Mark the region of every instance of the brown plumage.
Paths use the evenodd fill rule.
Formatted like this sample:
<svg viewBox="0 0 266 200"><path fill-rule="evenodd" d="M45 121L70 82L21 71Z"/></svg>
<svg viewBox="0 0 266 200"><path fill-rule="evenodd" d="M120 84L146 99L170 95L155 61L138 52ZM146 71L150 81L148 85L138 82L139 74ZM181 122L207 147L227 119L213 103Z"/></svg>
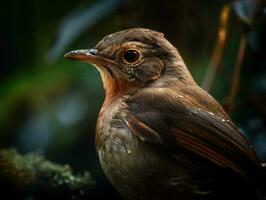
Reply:
<svg viewBox="0 0 266 200"><path fill-rule="evenodd" d="M101 74L106 95L97 123L96 132L96 145L102 167L110 181L125 199L178 199L182 200L197 199L261 199L265 173L256 154L220 105L208 94L197 85L190 74L176 48L166 40L162 33L147 29L136 28L122 31L109 35L99 42L94 49L73 51L64 56L68 58L88 62L95 65Z"/></svg>

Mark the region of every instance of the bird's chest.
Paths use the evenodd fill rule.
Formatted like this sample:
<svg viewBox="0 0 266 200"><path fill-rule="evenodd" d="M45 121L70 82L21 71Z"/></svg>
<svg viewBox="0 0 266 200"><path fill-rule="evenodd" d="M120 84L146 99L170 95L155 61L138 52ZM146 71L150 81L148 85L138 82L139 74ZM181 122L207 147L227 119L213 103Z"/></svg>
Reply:
<svg viewBox="0 0 266 200"><path fill-rule="evenodd" d="M113 176L123 176L128 173L131 168L134 167L134 161L132 164L132 156L136 156L136 152L138 143L137 139L131 132L127 127L123 119L127 113L118 104L114 104L109 106L106 110L101 112L97 122L96 135L96 144L99 157L102 167L109 178L113 178Z"/></svg>
<svg viewBox="0 0 266 200"><path fill-rule="evenodd" d="M112 159L115 157L124 158L131 154L131 147L133 144L133 138L131 132L127 128L124 119L126 116L126 108L125 104L121 101L111 103L107 108L102 108L97 121L96 132L96 146L98 150L100 159L111 157ZM103 157L103 153L109 156L107 157Z"/></svg>
<svg viewBox="0 0 266 200"><path fill-rule="evenodd" d="M112 167L118 168L121 166L121 162L125 162L129 160L132 156L132 151L134 151L137 145L135 140L136 140L129 130L125 127L124 128L123 122L117 120L115 123L114 119L112 122L106 123L104 119L103 118L103 122L97 122L99 123L103 123L97 129L97 135L96 144L99 156L99 158L104 168L106 164L109 168L114 168ZM110 120L105 120L108 121Z"/></svg>
<svg viewBox="0 0 266 200"><path fill-rule="evenodd" d="M99 156L100 161L105 172L108 173L107 168L119 168L119 163L125 161L130 158L132 151L133 143L134 143L131 132L127 128L123 119L126 115L125 106L123 106L123 102L113 102L106 108L102 108L97 121L96 132L96 145Z"/></svg>
<svg viewBox="0 0 266 200"><path fill-rule="evenodd" d="M144 184L145 180L147 180L147 176L151 176L152 171L150 166L153 161L154 155L146 155L149 154L149 150L144 150L145 146L127 127L123 119L125 116L124 110L119 109L122 107L115 107L118 105L114 105L110 110L103 112L99 118L97 122L96 135L96 143L99 159L102 167L105 173L111 182L122 195L127 197L127 199L140 199L134 195L138 194L141 195L141 189Z"/></svg>

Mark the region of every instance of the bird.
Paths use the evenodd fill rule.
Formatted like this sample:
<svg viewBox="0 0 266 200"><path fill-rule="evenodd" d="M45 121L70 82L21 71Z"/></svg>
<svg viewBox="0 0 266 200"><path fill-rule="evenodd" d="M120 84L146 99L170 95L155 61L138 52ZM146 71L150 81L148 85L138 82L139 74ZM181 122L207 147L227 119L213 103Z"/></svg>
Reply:
<svg viewBox="0 0 266 200"><path fill-rule="evenodd" d="M159 199L198 200L246 199L255 200L263 199L265 192L265 167L244 135L217 101L197 84L190 73L177 49L166 38L163 33L154 30L143 28L132 28L119 31L104 37L94 48L71 51L63 56L66 58L89 63L95 66L100 73L105 93L105 98L98 116L95 141L97 151L101 166L111 183L124 199L133 200Z"/></svg>

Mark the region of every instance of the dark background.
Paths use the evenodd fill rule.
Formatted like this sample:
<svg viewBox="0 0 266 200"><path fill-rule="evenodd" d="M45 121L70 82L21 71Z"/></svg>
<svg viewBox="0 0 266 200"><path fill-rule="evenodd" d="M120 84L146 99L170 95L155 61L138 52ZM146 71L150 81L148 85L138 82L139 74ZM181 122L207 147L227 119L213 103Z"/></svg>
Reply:
<svg viewBox="0 0 266 200"><path fill-rule="evenodd" d="M21 153L36 151L42 152L48 159L58 163L68 163L76 171L88 170L95 181L98 189L102 194L117 197L116 193L105 177L100 167L94 145L94 134L96 119L104 97L101 80L97 71L87 64L68 61L63 58L64 53L74 49L82 49L92 47L107 34L127 28L134 27L142 27L154 29L164 33L166 37L178 48L195 80L201 84L214 52L219 26L219 17L223 6L227 5L231 10L228 22L225 46L210 93L227 109L233 79L237 79L234 72L242 36L245 35L247 43L241 65L240 82L230 115L250 141L257 151L262 160L266 160L266 45L266 38L265 21L266 9L263 4L257 5L255 0L230 1L190 0L163 1L159 0L137 0L133 1L111 0L77 0L73 1L53 0L38 1L34 0L10 0L1 2L0 15L0 148L15 148Z"/></svg>

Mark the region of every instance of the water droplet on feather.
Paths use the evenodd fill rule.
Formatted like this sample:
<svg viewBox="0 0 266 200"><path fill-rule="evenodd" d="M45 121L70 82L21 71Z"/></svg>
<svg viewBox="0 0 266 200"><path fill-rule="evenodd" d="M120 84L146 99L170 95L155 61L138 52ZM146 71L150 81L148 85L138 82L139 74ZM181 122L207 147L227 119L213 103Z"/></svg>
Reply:
<svg viewBox="0 0 266 200"><path fill-rule="evenodd" d="M208 113L213 116L214 116L214 113L210 112Z"/></svg>

